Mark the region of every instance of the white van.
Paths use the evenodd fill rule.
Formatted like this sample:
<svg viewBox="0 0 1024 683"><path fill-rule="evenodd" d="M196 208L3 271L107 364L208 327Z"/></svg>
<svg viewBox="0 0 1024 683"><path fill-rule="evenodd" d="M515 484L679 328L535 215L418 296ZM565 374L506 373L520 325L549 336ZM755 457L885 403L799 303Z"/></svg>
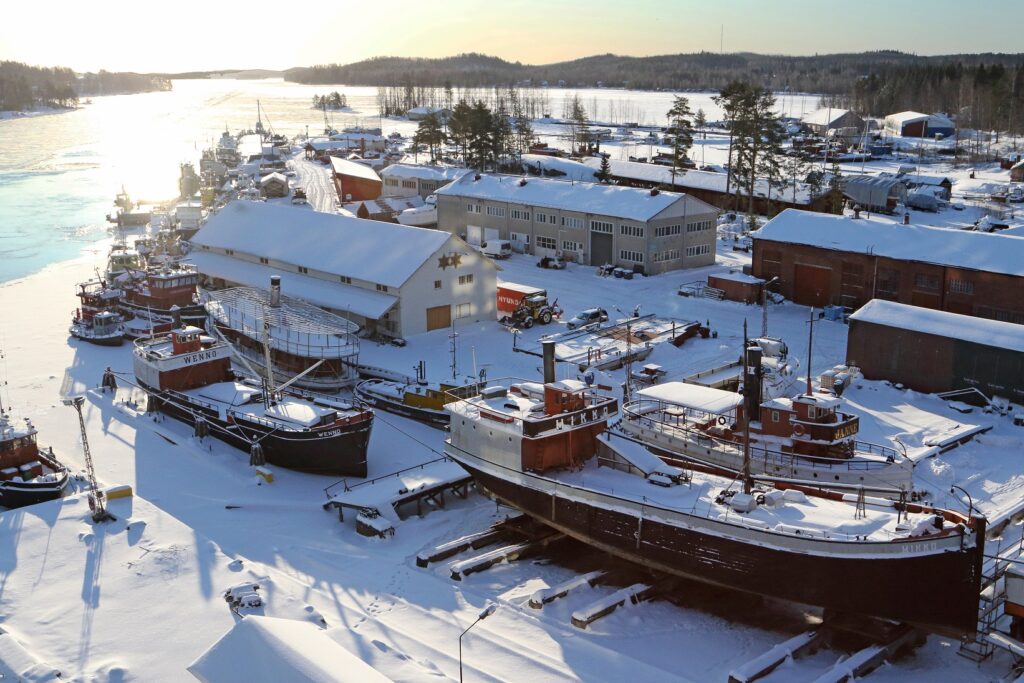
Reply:
<svg viewBox="0 0 1024 683"><path fill-rule="evenodd" d="M482 253L494 259L502 259L509 258L512 253L511 241L505 240L497 240L493 239L485 242L481 248Z"/></svg>

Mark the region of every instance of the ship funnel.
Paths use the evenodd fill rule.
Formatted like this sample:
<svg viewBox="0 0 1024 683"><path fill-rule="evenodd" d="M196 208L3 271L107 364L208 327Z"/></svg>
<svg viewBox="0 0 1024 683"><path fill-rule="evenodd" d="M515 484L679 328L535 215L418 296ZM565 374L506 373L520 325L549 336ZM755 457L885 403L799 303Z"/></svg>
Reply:
<svg viewBox="0 0 1024 683"><path fill-rule="evenodd" d="M172 317L174 329L180 329L182 326L180 308L176 305L171 305L170 312Z"/></svg>
<svg viewBox="0 0 1024 683"><path fill-rule="evenodd" d="M760 408L762 401L762 350L759 345L752 343L745 349L744 370L744 386L745 412L749 421L760 421Z"/></svg>
<svg viewBox="0 0 1024 683"><path fill-rule="evenodd" d="M270 277L270 307L280 307L281 303L281 280L280 276L274 275Z"/></svg>
<svg viewBox="0 0 1024 683"><path fill-rule="evenodd" d="M543 360L543 379L545 384L556 381L555 370L555 342L552 340L546 340L542 342Z"/></svg>

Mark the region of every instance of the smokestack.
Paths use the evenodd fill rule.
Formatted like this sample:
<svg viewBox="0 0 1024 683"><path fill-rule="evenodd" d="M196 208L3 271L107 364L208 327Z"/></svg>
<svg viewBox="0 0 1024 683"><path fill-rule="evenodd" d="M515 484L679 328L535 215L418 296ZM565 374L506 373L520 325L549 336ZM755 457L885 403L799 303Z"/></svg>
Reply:
<svg viewBox="0 0 1024 683"><path fill-rule="evenodd" d="M760 408L762 401L762 348L756 344L750 344L745 350L744 375L744 389L745 411L749 421L760 421Z"/></svg>
<svg viewBox="0 0 1024 683"><path fill-rule="evenodd" d="M552 340L546 340L542 342L543 360L543 375L545 384L556 381L555 372L555 342Z"/></svg>
<svg viewBox="0 0 1024 683"><path fill-rule="evenodd" d="M281 284L280 286L281 278L277 275L272 275L270 279L270 306L275 308L280 307L281 303Z"/></svg>
<svg viewBox="0 0 1024 683"><path fill-rule="evenodd" d="M176 305L172 305L170 312L172 317L174 329L180 329L182 326L181 320L180 307Z"/></svg>

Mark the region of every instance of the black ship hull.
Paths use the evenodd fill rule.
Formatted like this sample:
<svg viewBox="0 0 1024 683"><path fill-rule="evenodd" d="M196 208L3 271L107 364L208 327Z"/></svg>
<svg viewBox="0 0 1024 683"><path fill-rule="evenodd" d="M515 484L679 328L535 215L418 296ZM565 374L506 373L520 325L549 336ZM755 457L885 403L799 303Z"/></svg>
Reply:
<svg viewBox="0 0 1024 683"><path fill-rule="evenodd" d="M286 431L235 416L230 423L220 418L218 410L205 402L193 402L184 394L162 392L143 386L148 393L151 407L177 420L193 426L200 415L209 424L211 436L248 453L253 442L260 442L266 462L278 466L312 473L366 478L367 472L367 453L372 424L372 416L344 425L321 430Z"/></svg>
<svg viewBox="0 0 1024 683"><path fill-rule="evenodd" d="M442 428L450 424L450 413L427 408L421 408L408 405L399 400L384 397L374 392L362 390L357 386L355 392L359 399L372 406L388 412L429 424L436 427Z"/></svg>
<svg viewBox="0 0 1024 683"><path fill-rule="evenodd" d="M720 536L646 517L642 519L605 501L584 502L567 495L556 495L529 485L531 479L545 482L548 489L552 480L521 472L507 478L478 467L474 458L455 454L455 459L494 497L571 537L638 564L686 578L756 594L837 611L910 623L927 630L956 637L976 631L984 539L983 521L975 531L975 543L965 544L963 550L891 557L864 557L792 552Z"/></svg>
<svg viewBox="0 0 1024 683"><path fill-rule="evenodd" d="M69 473L65 469L60 475L56 482L39 483L35 482L0 482L0 507L13 509L57 499L63 496L69 480Z"/></svg>
<svg viewBox="0 0 1024 683"><path fill-rule="evenodd" d="M98 337L78 332L73 327L70 333L75 338L95 345L104 346L121 346L125 339L124 335L110 336L102 336Z"/></svg>

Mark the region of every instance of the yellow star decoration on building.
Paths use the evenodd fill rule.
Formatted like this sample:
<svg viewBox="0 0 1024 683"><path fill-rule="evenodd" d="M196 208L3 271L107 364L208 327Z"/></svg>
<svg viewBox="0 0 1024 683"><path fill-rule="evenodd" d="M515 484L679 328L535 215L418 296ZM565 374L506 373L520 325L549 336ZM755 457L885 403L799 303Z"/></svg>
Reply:
<svg viewBox="0 0 1024 683"><path fill-rule="evenodd" d="M453 253L448 255L442 255L438 261L438 267L444 270L449 266L456 268L461 265L462 254L457 253Z"/></svg>

